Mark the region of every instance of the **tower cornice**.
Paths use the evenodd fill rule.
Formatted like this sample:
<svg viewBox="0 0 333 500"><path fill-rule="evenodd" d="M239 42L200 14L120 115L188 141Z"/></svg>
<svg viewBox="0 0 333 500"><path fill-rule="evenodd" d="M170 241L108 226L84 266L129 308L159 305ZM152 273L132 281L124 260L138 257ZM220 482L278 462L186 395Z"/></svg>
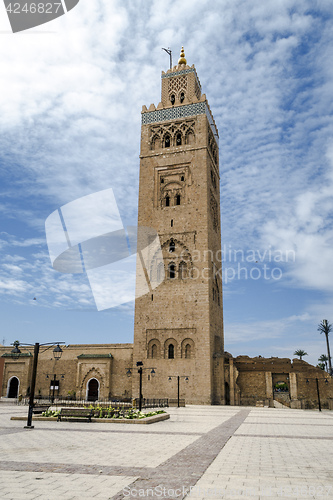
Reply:
<svg viewBox="0 0 333 500"><path fill-rule="evenodd" d="M142 125L156 124L178 119L192 117L206 114L207 118L216 141L218 144L219 138L218 131L207 100L205 100L193 103L165 108L152 110L142 110Z"/></svg>

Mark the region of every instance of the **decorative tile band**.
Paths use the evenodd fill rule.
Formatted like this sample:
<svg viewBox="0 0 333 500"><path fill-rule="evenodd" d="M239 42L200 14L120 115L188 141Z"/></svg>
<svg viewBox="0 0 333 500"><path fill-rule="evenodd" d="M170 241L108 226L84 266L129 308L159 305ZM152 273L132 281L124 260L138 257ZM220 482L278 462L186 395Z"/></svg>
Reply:
<svg viewBox="0 0 333 500"><path fill-rule="evenodd" d="M147 112L142 114L142 124L144 125L164 121L166 121L178 118L183 118L196 115L205 114L206 110L206 102L199 102L197 103L191 104L153 111Z"/></svg>
<svg viewBox="0 0 333 500"><path fill-rule="evenodd" d="M209 123L211 127L213 133L218 144L218 137L217 130L215 126L214 121L209 108L206 102L199 102L196 103L170 108L147 112L142 114L142 125L146 125L159 122L167 121L179 118L185 118L202 114L206 114Z"/></svg>
<svg viewBox="0 0 333 500"><path fill-rule="evenodd" d="M162 74L162 79L164 78L168 78L173 77L190 73L194 72L195 74L195 69L193 68L190 69L182 70L175 72Z"/></svg>

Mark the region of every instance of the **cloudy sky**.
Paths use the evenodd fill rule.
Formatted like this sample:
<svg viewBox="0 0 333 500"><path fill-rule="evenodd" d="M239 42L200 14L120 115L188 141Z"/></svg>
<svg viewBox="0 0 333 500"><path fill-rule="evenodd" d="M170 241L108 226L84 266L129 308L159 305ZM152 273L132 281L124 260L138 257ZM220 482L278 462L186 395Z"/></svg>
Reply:
<svg viewBox="0 0 333 500"><path fill-rule="evenodd" d="M169 58L161 47L172 47L175 63L184 44L188 64L195 65L219 130L220 154L225 346L233 354L292 357L295 350L301 348L308 353L306 360L316 365L319 354L326 353L325 339L317 331L317 324L325 318L333 322L332 218L333 214L333 126L332 111L333 71L333 5L329 0L185 0L181 2L173 0L80 0L79 4L67 14L47 24L24 32L12 34L4 6L0 6L0 51L1 55L0 98L0 280L1 342L8 344L18 339L22 342L111 343L133 341L133 303L98 313L86 275L61 274L51 268L44 228L46 218L61 205L112 186L124 225L136 224L138 188L141 105L159 104L161 71L169 68Z"/></svg>

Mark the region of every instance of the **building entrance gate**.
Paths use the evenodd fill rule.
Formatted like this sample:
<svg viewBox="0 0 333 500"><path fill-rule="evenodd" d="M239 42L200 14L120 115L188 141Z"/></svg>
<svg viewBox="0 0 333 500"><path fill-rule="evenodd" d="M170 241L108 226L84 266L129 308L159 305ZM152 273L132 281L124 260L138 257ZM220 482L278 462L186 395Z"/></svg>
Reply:
<svg viewBox="0 0 333 500"><path fill-rule="evenodd" d="M93 378L94 379L89 380L88 384L87 399L89 401L94 401L98 400L99 394L99 384L97 379Z"/></svg>
<svg viewBox="0 0 333 500"><path fill-rule="evenodd" d="M17 398L18 394L19 381L17 377L12 377L9 383L8 392L8 398Z"/></svg>

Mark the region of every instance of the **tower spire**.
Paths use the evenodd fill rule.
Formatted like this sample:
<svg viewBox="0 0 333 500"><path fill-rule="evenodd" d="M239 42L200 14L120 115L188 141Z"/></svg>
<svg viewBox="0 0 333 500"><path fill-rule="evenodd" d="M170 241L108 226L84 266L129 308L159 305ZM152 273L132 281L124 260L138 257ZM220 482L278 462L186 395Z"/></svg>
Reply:
<svg viewBox="0 0 333 500"><path fill-rule="evenodd" d="M180 54L180 59L179 57L178 63L179 65L183 64L186 65L187 63L187 61L185 57L184 47L182 45L182 48Z"/></svg>

